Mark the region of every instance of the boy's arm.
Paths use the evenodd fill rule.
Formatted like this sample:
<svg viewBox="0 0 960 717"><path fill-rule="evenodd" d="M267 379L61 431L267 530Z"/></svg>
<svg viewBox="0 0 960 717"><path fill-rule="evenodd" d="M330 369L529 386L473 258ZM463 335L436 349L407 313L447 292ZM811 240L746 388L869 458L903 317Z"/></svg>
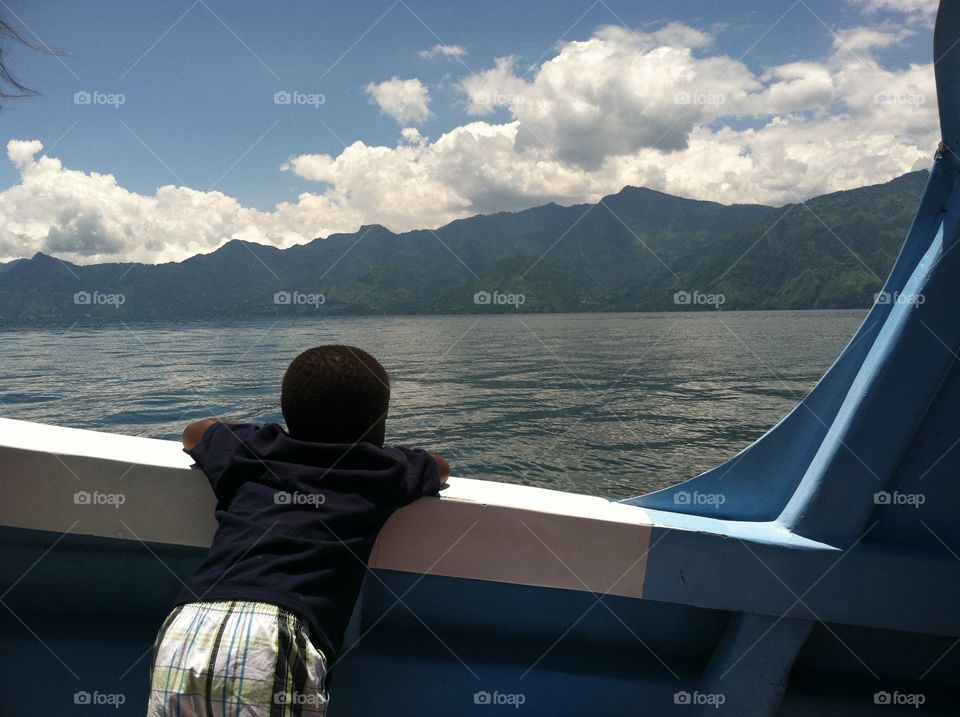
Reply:
<svg viewBox="0 0 960 717"><path fill-rule="evenodd" d="M429 452L431 457L433 458L437 465L441 485L446 485L447 479L450 475L450 467L447 461L441 456L433 452Z"/></svg>

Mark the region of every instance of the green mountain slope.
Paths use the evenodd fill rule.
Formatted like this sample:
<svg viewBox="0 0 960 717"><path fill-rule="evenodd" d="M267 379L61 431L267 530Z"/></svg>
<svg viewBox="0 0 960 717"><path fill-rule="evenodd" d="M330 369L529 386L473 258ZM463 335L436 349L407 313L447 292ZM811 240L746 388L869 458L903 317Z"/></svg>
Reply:
<svg viewBox="0 0 960 717"><path fill-rule="evenodd" d="M396 234L376 224L353 233L336 234L285 250L234 240L212 253L162 265L114 264L75 266L43 254L3 265L0 275L0 317L7 321L59 321L93 317L121 319L173 319L321 314L656 310L705 307L674 304L675 292L722 293L724 309L851 307L868 305L889 269L908 227L927 175L916 171L885 184L822 196L801 204L775 208L758 205L725 205L682 198L631 186L596 203L566 207L550 204L519 212L479 216L458 220L438 229Z"/></svg>

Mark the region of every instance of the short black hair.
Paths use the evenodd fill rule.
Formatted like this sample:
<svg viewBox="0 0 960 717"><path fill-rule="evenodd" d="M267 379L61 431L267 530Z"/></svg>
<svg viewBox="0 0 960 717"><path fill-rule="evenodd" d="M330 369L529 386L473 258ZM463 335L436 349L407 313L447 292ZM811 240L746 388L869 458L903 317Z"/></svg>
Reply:
<svg viewBox="0 0 960 717"><path fill-rule="evenodd" d="M381 364L368 353L358 348L342 345L324 345L305 350L293 360L282 379L281 407L290 435L296 439L329 443L357 443L363 441L382 446L385 438L385 425L390 393L388 374Z"/></svg>

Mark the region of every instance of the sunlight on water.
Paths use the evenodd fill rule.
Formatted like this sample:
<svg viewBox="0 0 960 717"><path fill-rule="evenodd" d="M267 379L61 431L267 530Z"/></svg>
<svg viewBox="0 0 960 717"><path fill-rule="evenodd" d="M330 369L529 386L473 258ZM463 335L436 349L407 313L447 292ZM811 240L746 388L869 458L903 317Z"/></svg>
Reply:
<svg viewBox="0 0 960 717"><path fill-rule="evenodd" d="M802 311L357 318L174 324L142 324L3 330L1 351L4 392L0 396L0 411L7 417L160 438L178 438L185 422L210 415L279 422L279 385L287 364L302 349L322 343L348 343L369 350L392 375L393 393L388 430L389 442L427 447L448 455L455 475L507 481L620 498L647 492L689 478L719 463L762 434L799 400L840 352L863 317L862 311Z"/></svg>

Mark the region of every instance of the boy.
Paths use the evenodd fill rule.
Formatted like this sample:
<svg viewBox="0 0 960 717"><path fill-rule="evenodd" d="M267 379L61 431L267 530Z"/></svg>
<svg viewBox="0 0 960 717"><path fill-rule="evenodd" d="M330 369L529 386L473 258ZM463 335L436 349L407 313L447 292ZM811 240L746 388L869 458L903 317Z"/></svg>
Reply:
<svg viewBox="0 0 960 717"><path fill-rule="evenodd" d="M389 398L389 375L373 357L358 348L334 345L309 349L293 360L282 381L281 408L289 433L276 424L259 426L208 419L190 424L183 433L184 449L207 475L217 499L216 517L219 525L207 557L190 578L160 630L155 644L148 717L325 715L328 698L324 684L328 664L336 657L366 569L366 562L379 531L393 511L425 495L436 495L450 473L445 459L423 450L383 446Z"/></svg>

